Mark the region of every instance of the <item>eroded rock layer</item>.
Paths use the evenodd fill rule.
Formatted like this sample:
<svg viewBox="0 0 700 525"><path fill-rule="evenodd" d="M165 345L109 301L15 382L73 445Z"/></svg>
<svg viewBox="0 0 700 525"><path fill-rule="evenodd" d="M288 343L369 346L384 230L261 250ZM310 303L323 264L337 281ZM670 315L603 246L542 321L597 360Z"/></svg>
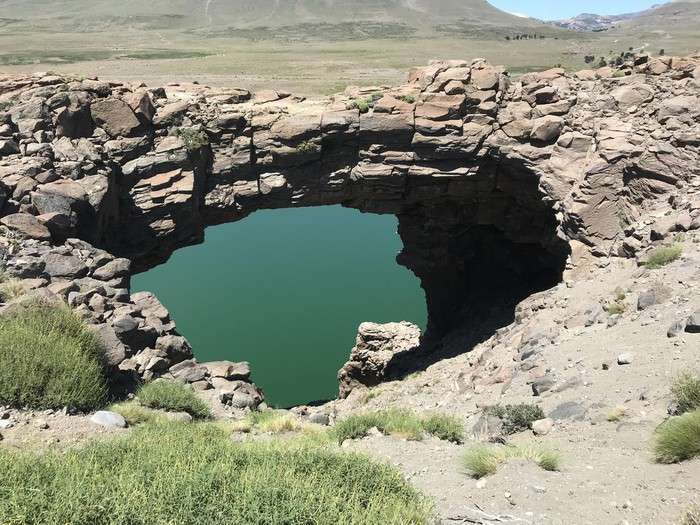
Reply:
<svg viewBox="0 0 700 525"><path fill-rule="evenodd" d="M253 93L239 89L213 89L195 84L174 84L161 88L41 75L0 79L0 255L9 274L21 280L26 288L60 296L94 323L108 341L110 363L120 372L145 379L175 373L204 388L224 388L228 402L255 405L261 398L245 377L221 378L192 360L191 350L158 300L150 294L129 294L129 275L165 261L179 247L203 241L205 226L242 219L258 209L339 204L368 212L397 214L404 247L397 260L420 277L429 309L428 339L435 341L456 330L468 332L475 343L512 320L517 302L558 282L566 270L576 270L599 255L633 257L654 240L637 234L634 226L648 202L694 180L700 155L700 57L656 59L642 58L623 70L584 71L571 75L560 69L528 74L513 82L506 71L482 61L442 61L411 71L406 85L393 88L348 88L342 95L310 100L275 91ZM687 210L688 229L698 222L698 209Z"/></svg>

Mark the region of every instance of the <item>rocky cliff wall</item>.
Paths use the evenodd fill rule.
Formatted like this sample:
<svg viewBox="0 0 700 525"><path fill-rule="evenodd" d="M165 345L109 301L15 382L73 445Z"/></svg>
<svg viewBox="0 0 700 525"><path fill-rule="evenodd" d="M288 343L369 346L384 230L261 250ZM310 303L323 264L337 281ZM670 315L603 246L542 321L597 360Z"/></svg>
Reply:
<svg viewBox="0 0 700 525"><path fill-rule="evenodd" d="M46 75L0 79L0 252L8 273L22 280L27 288L61 296L106 334L114 368L144 378L171 373L185 374L204 389L215 385L214 376L191 360L191 350L155 296L129 293L129 275L165 261L176 248L201 241L207 225L239 220L260 209L339 204L368 212L397 214L404 247L397 260L420 277L429 308L429 338L436 341L454 330L467 330L475 342L512 320L515 305L527 296L558 283L565 272L578 270L601 256L633 257L653 241L636 230L648 203L681 186L697 182L700 147L700 57L658 59L643 58L621 70L584 71L571 75L559 69L529 74L514 82L505 71L482 60L437 62L410 72L407 84L393 88L349 88L342 94L313 101L274 91L253 93L239 89L212 89L196 84L174 84L159 88ZM689 226L698 222L698 210L688 210ZM253 399L258 395L236 382Z"/></svg>

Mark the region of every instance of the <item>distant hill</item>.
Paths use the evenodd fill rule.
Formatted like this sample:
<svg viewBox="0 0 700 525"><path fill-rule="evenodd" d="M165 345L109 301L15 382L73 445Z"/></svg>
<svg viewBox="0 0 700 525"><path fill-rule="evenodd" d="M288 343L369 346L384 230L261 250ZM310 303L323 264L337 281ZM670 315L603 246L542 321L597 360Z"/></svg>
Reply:
<svg viewBox="0 0 700 525"><path fill-rule="evenodd" d="M229 27L238 28L291 26L301 24L346 24L350 22L368 21L387 24L403 24L415 27L429 27L452 23L484 28L543 29L548 27L539 21L518 17L497 9L484 0L150 0L0 0L0 18L34 26L51 26L55 29L78 30L88 25L90 29L112 26L125 26L143 29L177 28L214 28Z"/></svg>
<svg viewBox="0 0 700 525"><path fill-rule="evenodd" d="M605 31L615 28L632 31L647 31L672 30L681 27L687 27L700 22L700 0L673 0L670 2L661 4L639 12L614 15L603 15L584 13L568 19L552 21L551 24L561 28L582 32L596 32Z"/></svg>

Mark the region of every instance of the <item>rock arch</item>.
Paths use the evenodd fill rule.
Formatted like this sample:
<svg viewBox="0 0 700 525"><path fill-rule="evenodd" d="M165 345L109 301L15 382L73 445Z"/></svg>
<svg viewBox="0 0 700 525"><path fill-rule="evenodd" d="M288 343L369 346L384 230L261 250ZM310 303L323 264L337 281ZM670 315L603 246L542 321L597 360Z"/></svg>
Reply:
<svg viewBox="0 0 700 525"><path fill-rule="evenodd" d="M561 69L529 74L514 83L505 71L481 60L436 62L410 72L407 84L393 88L348 88L345 93L321 99L307 99L275 91L252 93L238 89L214 89L194 84L173 84L159 89L49 76L4 79L0 84L0 97L11 101L8 112L0 115L0 206L3 254L8 270L32 287L61 295L94 322L112 343L114 367L146 378L167 373L182 374L212 386L214 374L191 361L191 351L154 296L129 294L129 274L164 262L176 248L203 240L205 226L239 220L259 209L340 204L367 212L397 214L404 247L397 260L420 277L428 302L429 334L436 340L455 330L467 332L474 339L508 322L518 300L561 281L564 270L583 267L583 261L602 253L635 256L635 242L628 230L646 201L692 179L698 164L698 60L692 57L644 60L623 72L607 70L569 75Z"/></svg>

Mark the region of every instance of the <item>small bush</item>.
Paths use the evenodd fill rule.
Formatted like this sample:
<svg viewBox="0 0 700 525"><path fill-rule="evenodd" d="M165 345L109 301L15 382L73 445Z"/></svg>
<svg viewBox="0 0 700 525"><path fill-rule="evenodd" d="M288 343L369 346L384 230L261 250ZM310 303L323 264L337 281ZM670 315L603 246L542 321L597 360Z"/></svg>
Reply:
<svg viewBox="0 0 700 525"><path fill-rule="evenodd" d="M0 276L0 303L5 303L22 296L27 292L21 281L9 278L4 280Z"/></svg>
<svg viewBox="0 0 700 525"><path fill-rule="evenodd" d="M204 419L211 417L210 407L203 400L198 397L192 389L188 386L177 382L164 380L160 379L146 384L139 388L136 395L140 404L146 407L174 412L186 412L195 418Z"/></svg>
<svg viewBox="0 0 700 525"><path fill-rule="evenodd" d="M191 152L196 151L208 145L209 143L209 139L207 135L204 131L192 128L179 128L176 133L183 141L187 150Z"/></svg>
<svg viewBox="0 0 700 525"><path fill-rule="evenodd" d="M610 422L618 422L622 420L626 416L627 412L626 407L617 407L608 413L606 419Z"/></svg>
<svg viewBox="0 0 700 525"><path fill-rule="evenodd" d="M103 365L104 348L96 335L88 329L82 320L67 307L33 302L0 318L0 405L7 405L19 408L26 407L37 409L58 409L68 406L87 411L102 407L107 400L108 389L105 371Z"/></svg>
<svg viewBox="0 0 700 525"><path fill-rule="evenodd" d="M676 406L676 415L680 415L687 412L700 409L700 377L687 374L683 374L675 381L671 388L674 403Z"/></svg>
<svg viewBox="0 0 700 525"><path fill-rule="evenodd" d="M423 427L425 432L442 440L458 443L463 442L465 433L463 424L457 418L444 414L435 413L423 419Z"/></svg>
<svg viewBox="0 0 700 525"><path fill-rule="evenodd" d="M37 454L0 449L0 523L15 524L43 523L113 525L132 524L187 524L198 525L224 523L232 525L263 524L360 524L377 525L387 523L425 525L433 522L431 505L393 467L376 462L360 454L343 453L329 448L296 443L234 443L226 432L213 423L193 424L145 425L124 436L61 453Z"/></svg>
<svg viewBox="0 0 700 525"><path fill-rule="evenodd" d="M459 442L463 439L464 432L463 425L455 417L439 414L432 414L422 419L410 411L399 409L389 409L375 412L352 415L337 423L332 432L341 445L345 440L361 438L367 435L370 429L377 428L381 433L400 436L410 440L422 440L425 434L433 435L440 439Z"/></svg>
<svg viewBox="0 0 700 525"><path fill-rule="evenodd" d="M407 103L412 104L416 102L416 98L412 95L401 95L396 98L400 100Z"/></svg>
<svg viewBox="0 0 700 525"><path fill-rule="evenodd" d="M560 469L561 458L557 453L547 450L529 447L503 446L489 446L479 445L469 449L462 457L462 463L471 476L477 479L495 473L500 465L511 459L524 459L533 461L542 469L548 471L556 471Z"/></svg>
<svg viewBox="0 0 700 525"><path fill-rule="evenodd" d="M307 154L316 153L319 151L319 147L311 141L304 141L297 146L296 150L300 153Z"/></svg>
<svg viewBox="0 0 700 525"><path fill-rule="evenodd" d="M647 260L642 264L650 269L658 269L678 259L682 253L682 246L676 244L671 246L659 247L654 250L648 255Z"/></svg>
<svg viewBox="0 0 700 525"><path fill-rule="evenodd" d="M151 423L163 423L167 422L167 418L161 413L152 409L143 406L134 400L125 402L114 404L109 407L109 410L119 414L127 421L130 426Z"/></svg>
<svg viewBox="0 0 700 525"><path fill-rule="evenodd" d="M245 419L235 424L233 429L243 432L249 432L255 430L264 433L276 434L302 431L311 424L304 424L299 418L288 412L275 410L251 411Z"/></svg>
<svg viewBox="0 0 700 525"><path fill-rule="evenodd" d="M9 101L2 101L4 102L0 102L0 112L4 112L8 110L11 106L12 108L13 103Z"/></svg>
<svg viewBox="0 0 700 525"><path fill-rule="evenodd" d="M490 408L490 413L502 420L504 434L508 435L530 429L533 422L545 418L545 414L539 406L530 404L519 404L515 405L498 406Z"/></svg>
<svg viewBox="0 0 700 525"><path fill-rule="evenodd" d="M369 112L370 107L370 103L367 99L358 97L354 99L353 103L353 107L358 109L361 114L364 114Z"/></svg>
<svg viewBox="0 0 700 525"><path fill-rule="evenodd" d="M675 463L691 459L700 455L700 409L670 419L658 428L654 447L655 461L662 463Z"/></svg>

